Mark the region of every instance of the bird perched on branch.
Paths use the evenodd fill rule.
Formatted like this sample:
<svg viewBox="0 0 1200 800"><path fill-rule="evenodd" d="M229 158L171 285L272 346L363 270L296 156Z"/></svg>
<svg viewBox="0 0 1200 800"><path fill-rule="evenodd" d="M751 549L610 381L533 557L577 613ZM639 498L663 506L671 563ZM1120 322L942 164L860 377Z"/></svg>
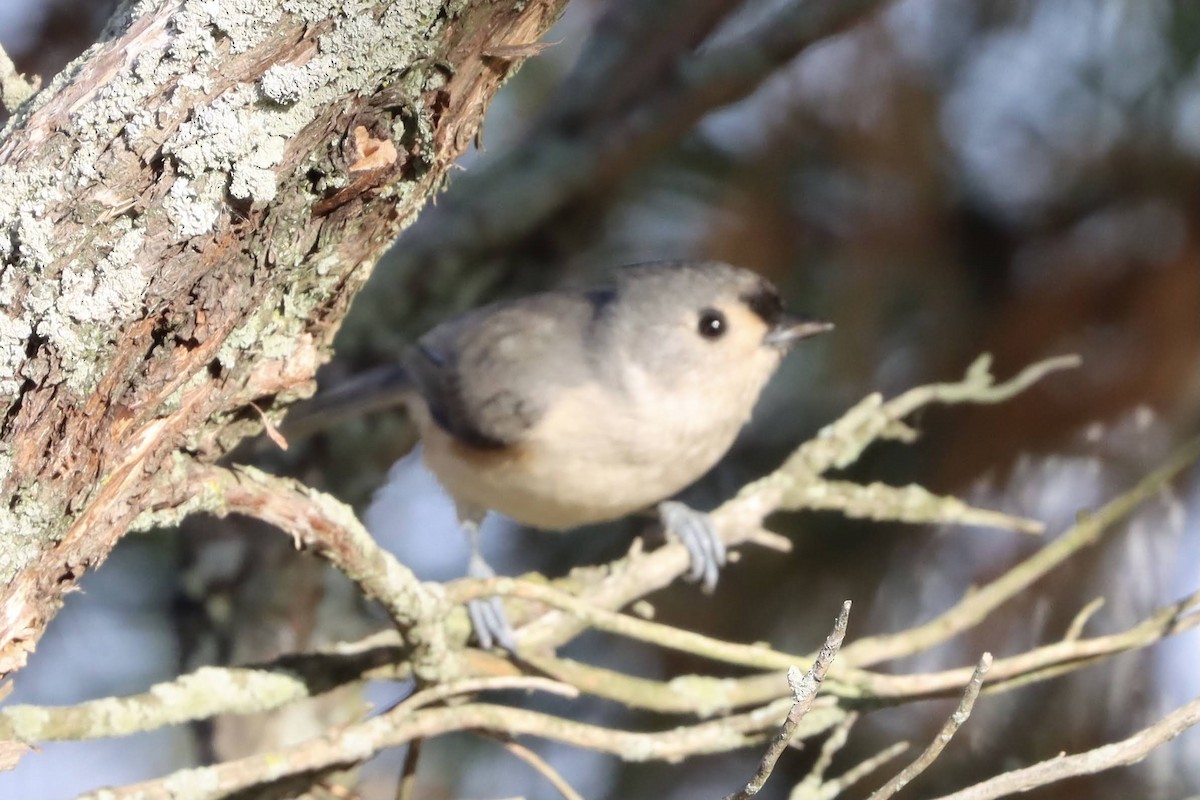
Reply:
<svg viewBox="0 0 1200 800"><path fill-rule="evenodd" d="M673 261L621 267L612 286L583 291L559 290L487 306L442 323L416 341L397 362L317 397L285 422L284 431L351 407L374 408L403 403L416 424L424 446L424 460L452 498L471 545L470 576L493 576L478 547L478 526L490 510L537 529L560 530L613 519L656 505L665 530L686 545L692 562L689 576L711 591L726 554L706 515L669 499L704 474L727 452L789 347L798 340L830 329L832 325L785 313L777 288L757 274L716 261ZM481 646L515 647L512 632L495 598L471 603L469 612Z"/></svg>

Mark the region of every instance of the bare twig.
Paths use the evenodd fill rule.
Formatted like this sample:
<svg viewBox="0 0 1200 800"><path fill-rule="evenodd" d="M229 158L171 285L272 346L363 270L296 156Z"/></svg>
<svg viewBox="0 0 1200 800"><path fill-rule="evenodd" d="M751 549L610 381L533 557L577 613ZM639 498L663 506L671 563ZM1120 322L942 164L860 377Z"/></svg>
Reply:
<svg viewBox="0 0 1200 800"><path fill-rule="evenodd" d="M290 656L268 664L241 668L206 668L158 686L145 693L123 698L107 698L64 708L12 706L0 710L0 738L26 742L116 736L221 714L269 710L347 683L373 677L402 677L409 674L399 637L385 632L332 652ZM662 713L709 715L769 702L780 697L781 673L773 672L729 680L695 675L678 677L668 682L649 680L531 652L528 657L534 666L582 691ZM993 662L988 691L1008 690L1035 680L1042 680L1196 627L1200 618L1195 612L1200 596L1194 595L1162 608L1125 632L1089 638L1069 638ZM847 644L825 683L829 694L867 701L878 699L894 702L957 692L970 678L971 668L912 675L884 675L844 666L845 654L856 646ZM733 656L733 663L778 663L797 657L758 646L735 645L684 632L681 640L671 642L716 658ZM620 623L608 626L618 631L629 621L642 639L652 640L673 630L611 612L593 609L585 612L592 618L618 618ZM804 725L804 735L814 735L845 717L844 710L822 706L820 715L810 714ZM527 596L543 602L562 601L575 608L581 601L541 586Z"/></svg>
<svg viewBox="0 0 1200 800"><path fill-rule="evenodd" d="M463 603L480 597L497 596L538 602L569 613L589 627L722 662L761 669L787 669L798 661L808 664L810 659L780 653L766 646L731 643L668 625L607 610L588 603L560 589L533 581L503 577L482 579L463 579L452 582L447 589L447 596L453 603ZM518 646L523 649L524 641L521 631L517 631Z"/></svg>
<svg viewBox="0 0 1200 800"><path fill-rule="evenodd" d="M791 742L801 722L810 709L818 691L844 640L852 601L846 600L843 605L834 627L807 672L802 676L797 668L793 667L788 671L788 682L792 691L794 702L780 730L772 740L751 780L740 790L726 796L725 800L747 800L757 794L765 784L781 755Z"/></svg>
<svg viewBox="0 0 1200 800"><path fill-rule="evenodd" d="M936 737L919 757L870 796L869 800L886 800L902 789L936 760L947 744L969 717L993 658L986 652L981 658L955 712L949 717Z"/></svg>
<svg viewBox="0 0 1200 800"><path fill-rule="evenodd" d="M851 730L861 716L856 712L851 712L832 731L821 744L816 760L802 781L794 786L789 795L789 800L811 800L823 784L825 775L835 756L846 744Z"/></svg>
<svg viewBox="0 0 1200 800"><path fill-rule="evenodd" d="M568 781L544 759L531 749L507 738L490 733L484 735L489 739L495 741L516 757L527 763L540 774L567 800L583 800L582 796L572 788Z"/></svg>
<svg viewBox="0 0 1200 800"><path fill-rule="evenodd" d="M706 718L736 709L761 705L784 696L780 689L787 686L786 671L774 671L737 678L721 678L695 674L679 676L663 681L629 675L609 669L562 658L531 653L522 655L522 659L541 672L579 688L585 693L610 700L630 708L637 708L665 714L688 714Z"/></svg>
<svg viewBox="0 0 1200 800"><path fill-rule="evenodd" d="M1072 641L1081 637L1087 624L1092 618L1105 604L1105 599L1102 597L1097 597L1084 606L1076 615L1069 625L1063 637L1064 641Z"/></svg>
<svg viewBox="0 0 1200 800"><path fill-rule="evenodd" d="M1007 690L1017 685L1074 670L1108 656L1144 647L1167 637L1200 627L1200 614L1194 612L1200 604L1200 591L1160 609L1124 632L1082 639L1063 640L995 661L991 667L988 691ZM845 673L838 672L840 666L834 671L839 675L835 690L848 693L856 687L861 689L860 698L914 699L956 692L969 681L973 669L965 667L938 672L907 675L888 675L856 669Z"/></svg>
<svg viewBox="0 0 1200 800"><path fill-rule="evenodd" d="M832 800L860 781L909 749L909 743L902 741L893 744L849 769L840 776L820 784L807 793L793 792L788 800Z"/></svg>
<svg viewBox="0 0 1200 800"><path fill-rule="evenodd" d="M843 481L814 480L798 484L786 497L780 508L787 510L817 510L838 511L850 518L918 523L992 527L1036 535L1044 532L1044 525L1040 521L1010 515L993 510L976 508L954 497L937 495L918 485L892 486L878 482L864 485Z"/></svg>
<svg viewBox="0 0 1200 800"><path fill-rule="evenodd" d="M207 767L182 770L160 779L86 795L80 800L216 800L244 790L266 786L288 776L317 773L362 762L383 749L404 744L416 738L428 738L457 731L480 730L514 736L531 735L636 761L677 760L688 756L724 752L761 742L765 731L777 725L792 704L788 700L720 720L649 733L614 730L518 708L482 703L443 708L424 708L410 714L397 709L376 717L343 727L290 748L229 761Z"/></svg>
<svg viewBox="0 0 1200 800"><path fill-rule="evenodd" d="M966 595L957 605L925 624L899 633L860 639L848 645L843 652L842 663L863 666L907 656L924 650L976 625L998 607L1083 548L1095 543L1119 520L1127 515L1143 502L1154 496L1170 481L1200 457L1200 437L1178 449L1166 463L1142 479L1132 488L1093 513L1082 515L1079 521L1056 539L994 581Z"/></svg>
<svg viewBox="0 0 1200 800"><path fill-rule="evenodd" d="M603 668L533 653L525 657L538 669L586 692L632 707L673 714L690 713L705 716L777 699L783 676L777 671L734 679L717 679L699 675L681 676L665 682L630 676ZM1021 684L1078 669L1106 657L1143 647L1167 637L1200 627L1200 614L1193 613L1200 604L1200 593L1161 608L1123 632L1087 638L1066 639L993 661L990 669L988 691L1007 690ZM880 701L888 704L959 693L969 683L975 667L965 667L929 673L893 675L846 667L835 663L824 683L828 695L867 702ZM682 647L688 652L699 652L721 661L726 654L733 657L729 663L744 664L755 659L771 663L791 656L757 645L737 645L700 636L700 648ZM636 638L652 642L659 629L653 626L637 632ZM538 589L534 592L549 600L554 598ZM828 728L824 718L818 730ZM605 629L620 629L614 623Z"/></svg>
<svg viewBox="0 0 1200 800"><path fill-rule="evenodd" d="M897 428L904 419L920 408L934 404L994 404L1009 399L1054 372L1077 367L1081 362L1078 356L1070 355L1055 357L1031 364L1009 380L997 383L991 372L991 357L983 354L972 363L961 381L922 386L910 390L887 402L878 394L869 396L835 422L822 429L818 437L802 445L785 465L785 470L804 475L818 475L830 469L847 467L856 461L867 446L881 438L899 438L910 440L913 432L906 428Z"/></svg>
<svg viewBox="0 0 1200 800"><path fill-rule="evenodd" d="M0 709L0 740L10 739L26 742L87 739L120 736L225 714L255 713L270 710L368 678L402 678L394 664L404 663L405 652L395 632L389 631L318 653L286 656L269 663L242 667L206 667L156 685L146 692L123 697L109 697L64 707L12 705Z"/></svg>
<svg viewBox="0 0 1200 800"><path fill-rule="evenodd" d="M493 691L509 689L522 689L530 691L540 691L571 699L578 697L579 692L576 688L560 682L537 676L512 675L508 676L471 678L435 685L417 692L399 703L389 712L398 715L411 713L419 709L454 697L486 691Z"/></svg>
<svg viewBox="0 0 1200 800"><path fill-rule="evenodd" d="M405 755L397 788L396 800L415 800L416 774L420 759L422 745L424 740L420 738L414 738L408 745Z"/></svg>
<svg viewBox="0 0 1200 800"><path fill-rule="evenodd" d="M1139 762L1154 749L1172 740L1186 730L1200 724L1200 698L1198 698L1124 740L1070 756L1062 755L1025 768L1010 771L944 797L938 800L988 800L1022 792L1069 778L1098 772Z"/></svg>
<svg viewBox="0 0 1200 800"><path fill-rule="evenodd" d="M184 474L173 485L205 488L202 497L191 499L190 511L204 511L220 516L234 512L263 520L292 535L298 546L306 547L327 560L359 585L365 595L379 602L395 622L407 641L414 645L413 666L416 675L429 679L453 678L462 672L462 665L451 653L446 622L449 609L439 585L422 583L390 553L379 546L348 505L291 479L273 476L251 467L228 468L181 459L180 467ZM467 635L464 619L462 639Z"/></svg>

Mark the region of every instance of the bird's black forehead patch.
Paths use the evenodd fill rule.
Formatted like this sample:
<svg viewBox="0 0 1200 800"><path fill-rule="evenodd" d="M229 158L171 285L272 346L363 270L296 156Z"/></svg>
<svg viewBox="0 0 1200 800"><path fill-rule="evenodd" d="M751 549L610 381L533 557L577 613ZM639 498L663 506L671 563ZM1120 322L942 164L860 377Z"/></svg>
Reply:
<svg viewBox="0 0 1200 800"><path fill-rule="evenodd" d="M769 281L761 280L754 288L740 295L740 299L769 326L774 326L781 318L784 312L782 300L777 289Z"/></svg>

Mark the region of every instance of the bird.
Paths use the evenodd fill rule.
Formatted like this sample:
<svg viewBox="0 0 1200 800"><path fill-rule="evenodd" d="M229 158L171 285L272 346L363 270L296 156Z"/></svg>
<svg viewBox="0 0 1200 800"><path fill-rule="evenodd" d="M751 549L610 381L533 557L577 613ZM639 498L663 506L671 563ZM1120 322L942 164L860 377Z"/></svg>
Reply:
<svg viewBox="0 0 1200 800"><path fill-rule="evenodd" d="M713 590L726 550L707 516L672 498L707 472L725 455L752 413L762 391L794 342L832 329L832 324L786 311L777 287L760 274L716 260L673 260L618 267L611 282L594 288L553 290L484 306L441 323L411 343L396 361L330 392L322 392L284 426L299 429L314 418L342 416L349 410L403 405L419 431L425 463L452 499L471 551L467 574L481 579L495 574L480 553L478 530L487 512L497 512L534 529L561 531L655 507L667 533L684 543L691 559L687 578ZM516 651L513 632L496 597L470 602L468 610L480 647Z"/></svg>

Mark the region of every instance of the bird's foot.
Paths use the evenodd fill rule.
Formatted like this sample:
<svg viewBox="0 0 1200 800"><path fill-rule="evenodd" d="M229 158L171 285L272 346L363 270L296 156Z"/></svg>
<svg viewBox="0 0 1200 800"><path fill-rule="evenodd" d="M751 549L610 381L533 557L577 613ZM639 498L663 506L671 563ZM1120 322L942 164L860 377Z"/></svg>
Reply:
<svg viewBox="0 0 1200 800"><path fill-rule="evenodd" d="M468 600L467 611L474 631L481 649L489 650L496 645L511 653L516 653L516 643L514 631L504 611L500 598L493 596ZM495 572L478 553L473 553L468 566L468 576L472 578L485 579L495 577Z"/></svg>
<svg viewBox="0 0 1200 800"><path fill-rule="evenodd" d="M708 515L677 501L666 501L657 505L659 516L667 535L676 537L688 551L692 563L685 579L694 582L699 581L705 594L715 590L720 570L727 562L726 549Z"/></svg>

